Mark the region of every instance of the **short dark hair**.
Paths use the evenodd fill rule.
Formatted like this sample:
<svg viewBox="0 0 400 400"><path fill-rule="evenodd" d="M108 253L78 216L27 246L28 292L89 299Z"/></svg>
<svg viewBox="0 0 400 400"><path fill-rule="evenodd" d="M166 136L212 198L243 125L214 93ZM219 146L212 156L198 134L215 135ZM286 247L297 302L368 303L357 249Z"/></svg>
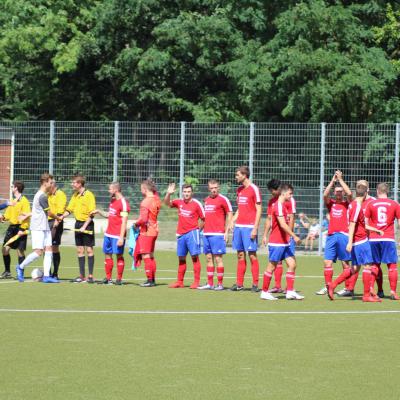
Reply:
<svg viewBox="0 0 400 400"><path fill-rule="evenodd" d="M46 182L47 182L51 179L53 179L53 175L48 173L43 173L40 178L40 183L41 185Z"/></svg>
<svg viewBox="0 0 400 400"><path fill-rule="evenodd" d="M236 167L236 172L239 172L244 175L248 178L250 177L250 170L248 166L241 166L237 168Z"/></svg>
<svg viewBox="0 0 400 400"><path fill-rule="evenodd" d="M142 184L146 186L148 190L153 191L151 192L156 193L157 191L157 187L154 181L150 178L150 177L142 181Z"/></svg>
<svg viewBox="0 0 400 400"><path fill-rule="evenodd" d="M267 184L267 189L270 191L274 190L278 190L279 189L281 185L281 181L278 179L272 178Z"/></svg>
<svg viewBox="0 0 400 400"><path fill-rule="evenodd" d="M13 182L13 186L16 187L19 193L23 193L25 186L23 182L21 181L16 180L14 181Z"/></svg>
<svg viewBox="0 0 400 400"><path fill-rule="evenodd" d="M182 191L183 189L187 189L190 188L193 192L193 188L192 184L183 184L182 187Z"/></svg>
<svg viewBox="0 0 400 400"><path fill-rule="evenodd" d="M86 180L84 175L80 174L77 174L72 177L73 182L74 180L81 184L83 186L85 186Z"/></svg>
<svg viewBox="0 0 400 400"><path fill-rule="evenodd" d="M283 193L293 189L290 184L284 183L283 182L280 186L280 190L282 194Z"/></svg>

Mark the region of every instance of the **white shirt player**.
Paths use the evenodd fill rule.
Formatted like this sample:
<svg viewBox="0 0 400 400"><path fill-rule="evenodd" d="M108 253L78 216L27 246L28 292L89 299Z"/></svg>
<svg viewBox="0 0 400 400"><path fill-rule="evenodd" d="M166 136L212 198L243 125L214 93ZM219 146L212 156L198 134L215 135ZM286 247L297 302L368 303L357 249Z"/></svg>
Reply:
<svg viewBox="0 0 400 400"><path fill-rule="evenodd" d="M31 231L50 231L48 220L47 212L49 208L48 200L48 196L40 190L35 194L32 205L32 212L31 216L30 227Z"/></svg>

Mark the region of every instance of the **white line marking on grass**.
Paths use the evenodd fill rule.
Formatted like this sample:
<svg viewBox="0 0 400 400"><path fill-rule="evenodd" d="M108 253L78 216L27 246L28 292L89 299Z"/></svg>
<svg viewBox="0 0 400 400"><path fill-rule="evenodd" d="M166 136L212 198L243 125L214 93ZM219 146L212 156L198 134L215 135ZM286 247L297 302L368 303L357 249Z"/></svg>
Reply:
<svg viewBox="0 0 400 400"><path fill-rule="evenodd" d="M179 311L157 310L85 310L63 309L13 309L6 308L0 309L0 313L53 313L76 314L110 314L143 315L353 315L357 314L361 315L368 314L399 314L400 310L383 310L333 311Z"/></svg>

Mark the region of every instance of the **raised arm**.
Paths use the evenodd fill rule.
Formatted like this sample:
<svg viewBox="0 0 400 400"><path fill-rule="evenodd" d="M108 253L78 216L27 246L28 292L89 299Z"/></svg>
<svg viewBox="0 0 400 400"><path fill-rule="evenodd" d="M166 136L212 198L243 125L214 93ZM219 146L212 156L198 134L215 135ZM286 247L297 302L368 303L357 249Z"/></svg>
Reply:
<svg viewBox="0 0 400 400"><path fill-rule="evenodd" d="M164 198L163 203L169 207L171 208L172 207L171 196L176 191L176 187L175 183L170 183L167 189L167 192Z"/></svg>
<svg viewBox="0 0 400 400"><path fill-rule="evenodd" d="M335 183L337 178L335 173L327 187L325 189L323 194L324 202L327 205L329 203L330 199L330 193Z"/></svg>
<svg viewBox="0 0 400 400"><path fill-rule="evenodd" d="M339 170L338 169L335 173L335 175L338 181L342 187L347 197L347 201L350 202L352 201L352 193L349 187L343 179L343 175L341 171Z"/></svg>

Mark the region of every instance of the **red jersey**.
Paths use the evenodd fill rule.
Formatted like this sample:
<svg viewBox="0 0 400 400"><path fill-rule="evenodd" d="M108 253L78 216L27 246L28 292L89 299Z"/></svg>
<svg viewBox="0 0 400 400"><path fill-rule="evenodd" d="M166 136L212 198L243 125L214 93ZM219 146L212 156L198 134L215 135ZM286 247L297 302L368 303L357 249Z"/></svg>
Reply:
<svg viewBox="0 0 400 400"><path fill-rule="evenodd" d="M224 235L225 232L226 218L227 213L232 212L232 207L230 202L228 198L224 196L219 194L215 198L207 197L204 202L205 206L204 208L205 212L205 216L204 235Z"/></svg>
<svg viewBox="0 0 400 400"><path fill-rule="evenodd" d="M288 215L289 215L288 211L288 207L285 203L283 204L277 200L272 204L271 211L271 233L269 237L269 241L268 245L273 246L289 246L290 235L285 232L281 227L278 221L278 217L283 217L288 225L289 220Z"/></svg>
<svg viewBox="0 0 400 400"><path fill-rule="evenodd" d="M354 222L355 224L354 238L353 243L354 245L362 243L368 241L368 236L367 231L365 227L365 219L363 207L363 203L361 205L355 200L350 203L348 210L349 210L349 222Z"/></svg>
<svg viewBox="0 0 400 400"><path fill-rule="evenodd" d="M113 198L110 203L108 213L109 212L107 230L106 228L105 236L116 238L120 237L121 228L122 224L122 220L124 216L127 216L130 211L130 207L128 201L123 197L118 200Z"/></svg>
<svg viewBox="0 0 400 400"><path fill-rule="evenodd" d="M348 219L348 215L349 201L343 201L339 202L331 198L326 206L329 212L330 217L328 229L328 235L331 235L335 233L342 233L348 235L348 226L349 222Z"/></svg>
<svg viewBox="0 0 400 400"><path fill-rule="evenodd" d="M140 234L146 236L150 236L154 237L158 236L159 231L158 222L157 218L161 208L161 201L158 195L153 196L155 197L145 197L142 201L140 205L140 214L139 218L135 224L140 227Z"/></svg>
<svg viewBox="0 0 400 400"><path fill-rule="evenodd" d="M249 227L253 228L255 224L256 216L256 204L261 202L261 196L259 188L255 184L251 184L247 187L241 186L237 189L237 194L238 216L235 225L239 227Z"/></svg>
<svg viewBox="0 0 400 400"><path fill-rule="evenodd" d="M369 225L384 232L383 236L381 236L377 233L369 230L369 236L371 241L391 241L395 242L395 230L394 223L396 219L400 219L400 205L396 201L386 198L381 198L368 202L365 212L365 216L368 220L368 225Z"/></svg>
<svg viewBox="0 0 400 400"><path fill-rule="evenodd" d="M284 203L287 213L288 214L295 214L296 212L296 203L294 198L292 196L292 198ZM268 201L267 210L267 216L272 216L272 206L278 201L279 197L279 195L277 196L272 198Z"/></svg>
<svg viewBox="0 0 400 400"><path fill-rule="evenodd" d="M198 223L198 219L205 220L205 215L203 207L199 201L195 199L192 199L188 202L186 202L182 199L176 199L171 202L172 207L178 208L178 223L176 232L178 236L182 235L186 233L199 228Z"/></svg>
<svg viewBox="0 0 400 400"><path fill-rule="evenodd" d="M296 202L293 196L287 201L285 203L287 210L288 214L296 214Z"/></svg>

